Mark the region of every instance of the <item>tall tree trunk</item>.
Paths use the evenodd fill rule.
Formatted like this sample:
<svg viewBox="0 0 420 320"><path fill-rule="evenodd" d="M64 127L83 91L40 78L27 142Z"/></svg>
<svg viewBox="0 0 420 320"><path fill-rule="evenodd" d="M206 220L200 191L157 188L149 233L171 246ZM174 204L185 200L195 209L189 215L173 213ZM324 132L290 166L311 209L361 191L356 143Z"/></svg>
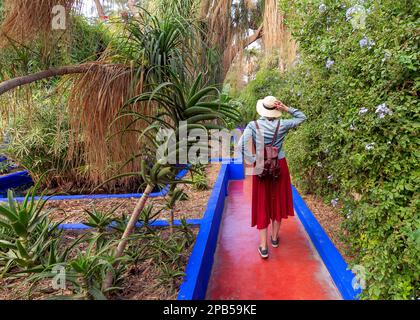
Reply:
<svg viewBox="0 0 420 320"><path fill-rule="evenodd" d="M128 243L128 239L135 229L136 224L138 221L140 215L144 208L149 196L153 190L154 186L148 184L142 196L137 203L135 208L131 216L128 224L125 230L117 249L115 257L118 259L122 256ZM112 272L109 272L106 277L103 286L103 291L111 287L113 279L113 275ZM115 268L119 263L117 262Z"/></svg>
<svg viewBox="0 0 420 320"><path fill-rule="evenodd" d="M136 6L136 1L134 0L128 0L128 3L127 4L130 10L134 16L138 16L139 14L138 8Z"/></svg>
<svg viewBox="0 0 420 320"><path fill-rule="evenodd" d="M259 39L263 36L263 26L261 25L259 29L252 35L250 36L242 42L239 43L235 45L231 45L226 48L223 54L223 78L224 80L235 58L239 52L247 47Z"/></svg>
<svg viewBox="0 0 420 320"><path fill-rule="evenodd" d="M283 16L280 10L279 5L277 0L265 0L264 24L263 47L266 55L276 54L278 57L279 69L283 72L289 67L296 57L297 49L295 41L294 41L290 32L286 27Z"/></svg>
<svg viewBox="0 0 420 320"><path fill-rule="evenodd" d="M84 73L88 72L92 65L86 64L82 65L74 66L67 66L49 69L44 71L12 79L0 83L0 95L4 94L4 93L17 87L32 83L36 81L42 80L48 78L70 74Z"/></svg>
<svg viewBox="0 0 420 320"><path fill-rule="evenodd" d="M101 3L100 4L100 0L94 0L97 10L99 17L103 19L105 16L104 8L103 7Z"/></svg>

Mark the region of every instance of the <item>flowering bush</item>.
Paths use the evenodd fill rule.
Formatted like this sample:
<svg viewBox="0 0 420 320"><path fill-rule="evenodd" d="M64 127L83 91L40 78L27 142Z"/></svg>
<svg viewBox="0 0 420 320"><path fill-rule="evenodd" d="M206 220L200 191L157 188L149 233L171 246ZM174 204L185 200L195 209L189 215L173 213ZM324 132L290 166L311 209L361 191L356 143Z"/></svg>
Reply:
<svg viewBox="0 0 420 320"><path fill-rule="evenodd" d="M412 0L319 1L296 0L292 1L280 0L280 7L285 9L286 20L299 44L301 62L286 74L278 93L285 103L303 110L309 116L306 124L291 134L286 144L291 171L300 189L322 195L334 206L342 203L342 213L346 220L343 227L349 231L349 239L357 258L351 263L362 265L367 271L366 287L361 297L375 299L415 299L420 297L420 225L418 188L420 184L418 123L420 107L418 99L419 77L419 37L418 5Z"/></svg>
<svg viewBox="0 0 420 320"><path fill-rule="evenodd" d="M280 0L288 25L299 44L299 60L286 74L280 74L277 69L262 68L255 79L242 93L242 99L253 113L256 99L269 94L276 95L288 105L301 109L308 117L307 122L297 130L290 134L286 142L286 150L292 175L300 190L318 194L342 211L345 222L343 226L347 231L356 257L350 266L361 265L366 271L366 287L363 291L362 298L377 299L415 299L420 297L420 227L418 187L420 183L418 125L420 108L418 99L419 77L419 35L418 6L415 1L407 0L340 0Z"/></svg>

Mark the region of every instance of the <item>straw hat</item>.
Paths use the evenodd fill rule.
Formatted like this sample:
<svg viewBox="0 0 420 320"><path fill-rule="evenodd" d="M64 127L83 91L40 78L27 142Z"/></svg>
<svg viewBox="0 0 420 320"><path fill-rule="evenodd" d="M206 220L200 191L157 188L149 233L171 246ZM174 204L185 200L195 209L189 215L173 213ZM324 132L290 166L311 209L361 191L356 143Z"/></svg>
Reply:
<svg viewBox="0 0 420 320"><path fill-rule="evenodd" d="M278 118L282 115L281 111L276 109L275 104L279 100L273 96L267 96L262 100L258 100L256 108L257 109L257 113L261 116L269 118Z"/></svg>

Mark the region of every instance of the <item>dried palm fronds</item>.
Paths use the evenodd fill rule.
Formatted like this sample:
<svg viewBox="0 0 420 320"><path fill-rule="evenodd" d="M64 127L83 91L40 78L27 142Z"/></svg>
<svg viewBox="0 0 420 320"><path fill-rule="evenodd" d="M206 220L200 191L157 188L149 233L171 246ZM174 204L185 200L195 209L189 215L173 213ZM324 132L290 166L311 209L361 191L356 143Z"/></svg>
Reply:
<svg viewBox="0 0 420 320"><path fill-rule="evenodd" d="M89 167L80 174L94 186L102 183L118 173L140 171L140 164L134 161L127 164L122 172L117 170L135 155L141 153L142 145L138 138L138 132L131 131L125 132L123 136L119 133L127 130L142 130L143 123L136 122L135 125L130 125L130 117L125 117L114 121L118 116L127 99L142 92L143 84L143 73L138 74L125 65L94 63L86 74L79 76L75 79L68 103L72 133L70 145L69 159L78 158L81 165L85 164ZM146 105L135 104L131 106L132 110L146 114L151 112ZM126 179L107 186L111 189L118 184L128 188L132 180ZM144 123L144 128L149 124Z"/></svg>
<svg viewBox="0 0 420 320"><path fill-rule="evenodd" d="M263 43L266 54L270 55L277 53L279 56L279 67L282 72L296 59L296 44L292 37L290 32L286 28L283 17L279 10L277 0L265 0L264 19L263 23L264 27L263 39Z"/></svg>
<svg viewBox="0 0 420 320"><path fill-rule="evenodd" d="M0 27L0 48L5 46L10 41L14 41L20 43L26 43L40 35L49 35L52 31L52 20L54 16L53 9L55 6L60 5L64 7L67 19L69 16L70 11L79 3L79 0L4 0L5 18Z"/></svg>

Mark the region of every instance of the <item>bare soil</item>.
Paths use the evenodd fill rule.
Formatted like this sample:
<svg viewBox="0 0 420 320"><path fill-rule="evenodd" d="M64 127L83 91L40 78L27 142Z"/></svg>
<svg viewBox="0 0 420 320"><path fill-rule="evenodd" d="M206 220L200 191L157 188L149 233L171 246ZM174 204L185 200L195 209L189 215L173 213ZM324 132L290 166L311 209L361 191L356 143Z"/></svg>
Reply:
<svg viewBox="0 0 420 320"><path fill-rule="evenodd" d="M129 199L95 199L60 201L50 201L45 208L53 210L50 217L53 221L59 222L66 218L65 223L82 223L87 221L88 216L85 210L91 211L96 208L96 210L106 212L114 208L118 207L114 214L117 218L124 214L128 215L131 214L138 200L134 197ZM188 200L179 201L175 209L175 219L187 218L188 219L201 219L206 209L208 200L220 169L220 164L215 163L207 166L205 170L209 188L203 191L196 190L193 185L187 184L180 186L188 196ZM165 208L168 197L161 197L157 198L150 198L147 204L152 205L155 212L162 209L158 219L166 220L170 219L170 211Z"/></svg>

